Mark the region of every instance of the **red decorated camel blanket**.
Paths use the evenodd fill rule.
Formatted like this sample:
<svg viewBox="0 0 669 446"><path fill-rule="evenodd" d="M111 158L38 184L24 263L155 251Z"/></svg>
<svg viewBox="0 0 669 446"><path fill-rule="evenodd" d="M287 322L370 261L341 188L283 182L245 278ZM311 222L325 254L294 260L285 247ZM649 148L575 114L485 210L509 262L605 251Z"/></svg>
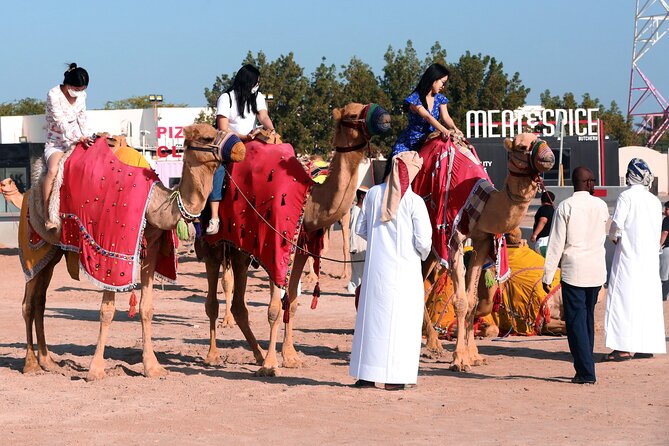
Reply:
<svg viewBox="0 0 669 446"><path fill-rule="evenodd" d="M469 145L466 147L454 144L452 140L443 141L439 138L434 138L425 143L419 153L423 160L423 165L412 185L414 192L424 198L433 227L433 251L443 265L448 268L452 250L458 248L452 244L456 229L466 236L469 232L470 222L477 221L494 187L473 146ZM498 269L498 280L505 280L510 272L503 237L500 233L495 238L495 249L491 256L496 262Z"/></svg>
<svg viewBox="0 0 669 446"><path fill-rule="evenodd" d="M128 291L140 280L140 257L144 228L146 224L145 214L155 184L159 182L158 176L153 170L122 163L111 150L104 138L100 138L87 150L80 144L68 154L62 166L62 184L59 191L54 190L54 195L60 194L59 214L62 221L59 248L78 253L80 270L97 286L112 291ZM168 231L165 236L156 268L156 275L167 280L176 280L177 261L175 248L177 243L174 231ZM37 247L41 245L38 234L30 228L30 245Z"/></svg>
<svg viewBox="0 0 669 446"><path fill-rule="evenodd" d="M322 236L314 233L305 234L302 227L304 208L314 182L295 156L293 147L289 144L268 144L258 141L245 142L246 154L244 161L227 165L226 190L219 209L220 227L218 234L206 236L206 240L210 245L224 241L252 255L264 268L273 282L282 289L288 285L297 246L317 255L322 242Z"/></svg>

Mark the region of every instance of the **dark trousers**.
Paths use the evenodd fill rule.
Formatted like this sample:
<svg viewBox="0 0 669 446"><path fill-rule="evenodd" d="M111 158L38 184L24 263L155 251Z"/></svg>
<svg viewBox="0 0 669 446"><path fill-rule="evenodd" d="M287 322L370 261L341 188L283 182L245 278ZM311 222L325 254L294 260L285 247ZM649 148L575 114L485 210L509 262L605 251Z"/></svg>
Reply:
<svg viewBox="0 0 669 446"><path fill-rule="evenodd" d="M561 281L566 326L569 348L574 360L574 366L577 376L587 380L596 380L593 355L594 343L594 309L601 286L595 287L577 287Z"/></svg>

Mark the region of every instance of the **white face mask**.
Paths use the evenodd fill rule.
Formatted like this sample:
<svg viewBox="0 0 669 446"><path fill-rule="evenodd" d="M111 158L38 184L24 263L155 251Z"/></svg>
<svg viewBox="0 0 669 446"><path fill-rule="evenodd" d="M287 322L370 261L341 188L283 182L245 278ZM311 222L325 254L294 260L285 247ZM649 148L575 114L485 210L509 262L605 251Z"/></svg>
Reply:
<svg viewBox="0 0 669 446"><path fill-rule="evenodd" d="M259 90L259 85L254 86L251 90L251 93L254 94Z"/></svg>
<svg viewBox="0 0 669 446"><path fill-rule="evenodd" d="M71 97L76 98L83 96L84 92L83 90L79 91L78 91L71 89L67 89L68 93Z"/></svg>

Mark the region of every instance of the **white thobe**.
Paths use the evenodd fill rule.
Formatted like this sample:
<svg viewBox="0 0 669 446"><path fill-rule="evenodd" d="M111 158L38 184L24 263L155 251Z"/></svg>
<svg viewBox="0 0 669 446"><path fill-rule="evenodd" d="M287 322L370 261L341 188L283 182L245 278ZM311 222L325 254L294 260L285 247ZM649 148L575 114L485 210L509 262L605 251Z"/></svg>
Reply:
<svg viewBox="0 0 669 446"><path fill-rule="evenodd" d="M356 378L374 382L398 384L416 384L420 352L424 301L423 281L421 271L421 259L426 259L431 249L432 228L424 201L409 188L400 202L394 219L385 223L381 221L381 211L386 183L370 188L366 197L355 231L368 241L359 304L353 341L349 374Z"/></svg>
<svg viewBox="0 0 669 446"><path fill-rule="evenodd" d="M608 289L605 316L605 345L609 348L620 351L646 353L666 353L666 348L661 286L659 274L659 242L661 230L662 206L659 200L642 185L633 185L618 197L609 235L613 239L618 238L613 260Z"/></svg>
<svg viewBox="0 0 669 446"><path fill-rule="evenodd" d="M356 205L351 209L350 232L350 248L351 270L351 279L347 288L350 294L354 294L357 287L361 284L367 243L365 239L358 235L355 230L357 222L361 213L361 208Z"/></svg>

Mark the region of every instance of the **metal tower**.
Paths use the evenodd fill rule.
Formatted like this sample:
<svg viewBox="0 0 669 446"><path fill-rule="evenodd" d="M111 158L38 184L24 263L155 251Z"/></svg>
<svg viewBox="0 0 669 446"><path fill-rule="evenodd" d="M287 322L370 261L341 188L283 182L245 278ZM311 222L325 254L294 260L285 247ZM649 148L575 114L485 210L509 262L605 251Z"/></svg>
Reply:
<svg viewBox="0 0 669 446"><path fill-rule="evenodd" d="M669 103L643 72L640 66L640 61L651 49L669 30L669 0L636 0L636 6L632 62L628 106L628 115L634 117L642 117L642 123L637 133L648 131L650 136L646 144L649 148L653 148L658 141L669 129ZM649 98L651 105L647 104Z"/></svg>

